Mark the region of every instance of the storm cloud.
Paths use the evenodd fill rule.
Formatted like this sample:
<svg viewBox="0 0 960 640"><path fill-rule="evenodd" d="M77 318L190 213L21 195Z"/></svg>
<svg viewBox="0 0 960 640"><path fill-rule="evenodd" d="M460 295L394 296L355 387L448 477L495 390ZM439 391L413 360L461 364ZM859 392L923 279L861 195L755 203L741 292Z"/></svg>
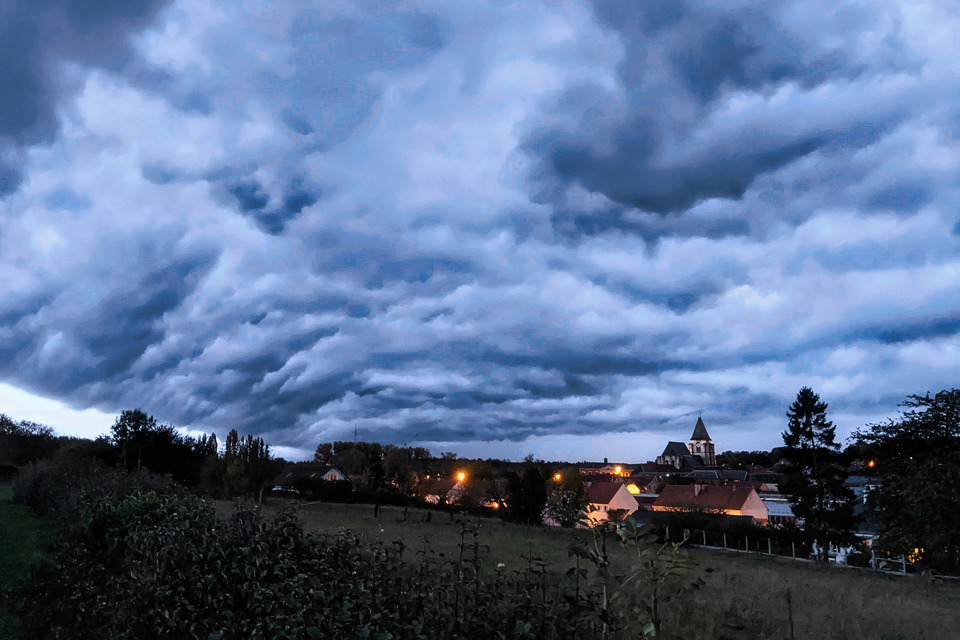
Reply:
<svg viewBox="0 0 960 640"><path fill-rule="evenodd" d="M777 446L785 409L801 386L812 386L828 403L842 434L892 413L903 396L953 386L960 350L959 86L956 75L958 18L937 4L837 3L547 2L494 7L481 2L238 3L213 0L86 4L64 0L40 6L10 4L1 9L0 126L0 381L42 396L113 413L136 406L182 428L266 434L272 443L306 455L318 444L360 432L361 438L515 457L653 457L664 440L684 439L700 412L721 449Z"/></svg>

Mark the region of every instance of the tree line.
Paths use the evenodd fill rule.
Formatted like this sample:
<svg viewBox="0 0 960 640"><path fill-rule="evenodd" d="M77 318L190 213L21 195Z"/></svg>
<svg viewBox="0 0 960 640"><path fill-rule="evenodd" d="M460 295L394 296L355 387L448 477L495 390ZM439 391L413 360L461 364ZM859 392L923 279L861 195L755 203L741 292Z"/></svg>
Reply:
<svg viewBox="0 0 960 640"><path fill-rule="evenodd" d="M836 439L836 428L827 418L827 406L810 387L803 387L787 411L787 428L783 433L784 480L780 490L791 499L796 516L803 519L805 533L816 542L823 560L830 545L849 545L857 540L851 531L865 523L879 533L874 550L882 554L908 557L921 568L948 573L960 573L960 389L945 390L933 395L911 395L905 400L897 417L856 430L848 448L842 451ZM846 482L852 468L870 480L862 510L855 510L854 496Z"/></svg>
<svg viewBox="0 0 960 640"><path fill-rule="evenodd" d="M216 498L255 494L263 489L279 473L285 462L271 454L269 445L261 438L250 435L242 436L234 429L229 432L221 450L215 433L198 437L186 436L170 425L160 423L140 409L121 411L108 434L93 440L57 436L52 428L27 421L18 421L0 413L0 478L12 478L18 468L60 455L87 457L130 472L146 470L162 476L168 476L178 484Z"/></svg>
<svg viewBox="0 0 960 640"><path fill-rule="evenodd" d="M804 386L786 412L786 429L782 434L784 445L769 452L727 452L717 457L731 467L780 463L783 475L782 492L790 498L809 538L815 542L823 557L829 546L853 543L852 531L863 524L880 533L875 549L883 553L908 556L920 566L944 572L960 572L960 389L907 397L898 416L857 430L844 450L837 441L835 427L827 418L828 407L812 389ZM122 411L107 435L92 441L57 436L49 427L0 415L0 479L11 477L18 467L47 458L62 450L78 451L131 472L145 468L214 498L256 494L268 486L287 462L274 456L262 438L230 431L221 449L216 434L189 437L138 409ZM412 496L433 473L451 477L459 470L470 476L461 506L496 503L503 517L530 524L541 524L544 515L562 526L572 526L582 519L587 503L583 479L574 467L526 459L520 463L497 460L464 460L449 452L433 458L426 448L363 442L338 441L318 445L313 460L335 466L357 478L375 495L391 492L398 496ZM845 482L852 469L871 480L865 503L854 509L854 498Z"/></svg>

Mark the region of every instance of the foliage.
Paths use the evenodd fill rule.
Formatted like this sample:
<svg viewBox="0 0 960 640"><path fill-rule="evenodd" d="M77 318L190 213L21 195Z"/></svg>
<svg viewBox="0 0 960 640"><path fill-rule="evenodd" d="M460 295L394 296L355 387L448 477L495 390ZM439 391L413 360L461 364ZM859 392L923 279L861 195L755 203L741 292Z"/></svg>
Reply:
<svg viewBox="0 0 960 640"><path fill-rule="evenodd" d="M16 421L5 414L0 413L0 464L18 466L37 461L51 456L60 444L53 430L49 427L28 421Z"/></svg>
<svg viewBox="0 0 960 640"><path fill-rule="evenodd" d="M368 442L337 441L330 443L321 443L317 448L314 455L314 462L335 466L345 473L368 474L371 482L374 486L393 490L408 491L416 481L416 474L422 474L430 457L429 451L422 447L401 447L394 445Z"/></svg>
<svg viewBox="0 0 960 640"><path fill-rule="evenodd" d="M874 467L864 469L876 478L878 486L868 493L868 505L883 528L877 547L882 552L914 556L920 566L944 572L960 573L960 389L942 390L934 396L911 395L903 404L899 417L877 424L869 425L855 434L857 445L874 460Z"/></svg>
<svg viewBox="0 0 960 640"><path fill-rule="evenodd" d="M593 565L599 574L602 590L598 593L581 593L578 589L570 603L586 618L594 618L601 625L605 635L616 637L631 637L639 632L642 637L668 637L665 631L665 612L680 599L705 584L694 570L695 565L681 547L682 543L661 542L650 526L638 527L632 518L627 518L621 528L616 529L616 539L629 554L630 562L617 566L612 562L608 544L610 525L602 525L596 528L590 544L579 543L571 546L570 554ZM586 577L579 564L570 574Z"/></svg>
<svg viewBox="0 0 960 640"><path fill-rule="evenodd" d="M111 428L111 442L119 449L121 463L130 471L145 468L162 475L169 474L177 481L188 486L196 485L200 481L201 469L204 461L211 452L210 442L205 439L199 441L179 433L172 426L158 423L156 419L139 409L122 411ZM212 443L215 451L215 437Z"/></svg>
<svg viewBox="0 0 960 640"><path fill-rule="evenodd" d="M783 454L783 447L777 447L769 452L765 451L725 451L716 455L717 464L736 469L741 469L749 465L769 468L782 458Z"/></svg>
<svg viewBox="0 0 960 640"><path fill-rule="evenodd" d="M131 472L104 466L99 459L87 456L83 450L66 449L61 451L52 459L28 466L19 474L13 486L13 500L24 505L34 513L45 518L60 528L68 528L79 522L87 510L104 501L119 501L129 496L145 492L168 493L173 490L170 479L160 477L148 471Z"/></svg>
<svg viewBox="0 0 960 640"><path fill-rule="evenodd" d="M223 638L460 638L465 637L568 638L570 614L543 579L544 571L531 557L528 568L510 582L501 574L494 584L480 580L481 547L476 540L477 528L464 523L456 558L436 557L425 544L415 564L403 562L403 545L364 544L351 533L315 538L305 535L297 518L287 510L268 520L255 510L239 508L229 519L218 519L211 507L200 505L180 511L134 536L112 527L107 531L122 538L126 551L119 567L114 562L118 556L93 553L83 543L63 547L57 572L49 574L35 598L44 602L43 615L33 618L37 635L53 638ZM128 505L120 504L117 510L129 513Z"/></svg>
<svg viewBox="0 0 960 640"><path fill-rule="evenodd" d="M241 437L235 429L229 432L225 440L223 456L218 456L215 452L207 456L202 466L200 488L214 497L222 498L256 494L268 486L270 482L279 474L283 466L283 462L272 457L268 446L263 439L249 435Z"/></svg>
<svg viewBox="0 0 960 640"><path fill-rule="evenodd" d="M852 542L854 538L850 530L856 525L853 513L853 493L845 484L847 473L845 460L836 440L835 427L826 417L827 405L808 387L802 387L787 413L788 429L782 434L785 446L784 459L787 463L781 490L792 500L794 513L804 521L804 529L817 544L823 561L826 561L830 543L839 544Z"/></svg>
<svg viewBox="0 0 960 640"><path fill-rule="evenodd" d="M508 515L514 521L532 525L542 525L544 508L547 502L547 493L546 482L538 469L530 465L524 472L522 477L514 471L509 472L506 476Z"/></svg>
<svg viewBox="0 0 960 640"><path fill-rule="evenodd" d="M49 536L48 530L21 505L12 504L12 492L9 485L0 485L0 547L3 551L0 555L0 638L7 640L24 640L28 637L20 622L20 615L23 608L21 594L29 578L41 569L49 559L45 551Z"/></svg>
<svg viewBox="0 0 960 640"><path fill-rule="evenodd" d="M546 501L546 512L549 517L563 527L573 527L585 517L585 512L588 505L588 501L582 476L577 469L573 468L562 471L560 480L555 483Z"/></svg>

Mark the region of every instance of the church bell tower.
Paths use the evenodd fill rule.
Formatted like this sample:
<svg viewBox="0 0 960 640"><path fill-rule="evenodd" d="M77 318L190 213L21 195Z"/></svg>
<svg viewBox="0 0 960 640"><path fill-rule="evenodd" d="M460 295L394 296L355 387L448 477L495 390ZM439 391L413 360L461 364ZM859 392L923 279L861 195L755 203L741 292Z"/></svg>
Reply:
<svg viewBox="0 0 960 640"><path fill-rule="evenodd" d="M706 466L716 466L715 447L706 429L701 417L699 416L690 440L689 448L692 455L699 455Z"/></svg>

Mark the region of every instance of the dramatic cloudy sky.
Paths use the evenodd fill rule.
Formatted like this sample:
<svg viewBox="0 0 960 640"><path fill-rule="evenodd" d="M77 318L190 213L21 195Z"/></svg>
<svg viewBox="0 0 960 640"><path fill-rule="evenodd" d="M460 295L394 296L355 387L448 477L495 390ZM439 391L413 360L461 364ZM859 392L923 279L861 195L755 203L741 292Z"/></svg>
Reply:
<svg viewBox="0 0 960 640"><path fill-rule="evenodd" d="M25 419L39 416L64 433L102 434L120 409L138 407L183 428L260 434L292 457L324 441L354 437L477 455L646 460L668 441L688 438L699 411L721 450L777 446L786 407L804 384L821 393L841 434L892 414L905 395L957 386L960 350L960 19L952 2L702 1L545 0L540 2L136 0L0 2L0 410Z"/></svg>

